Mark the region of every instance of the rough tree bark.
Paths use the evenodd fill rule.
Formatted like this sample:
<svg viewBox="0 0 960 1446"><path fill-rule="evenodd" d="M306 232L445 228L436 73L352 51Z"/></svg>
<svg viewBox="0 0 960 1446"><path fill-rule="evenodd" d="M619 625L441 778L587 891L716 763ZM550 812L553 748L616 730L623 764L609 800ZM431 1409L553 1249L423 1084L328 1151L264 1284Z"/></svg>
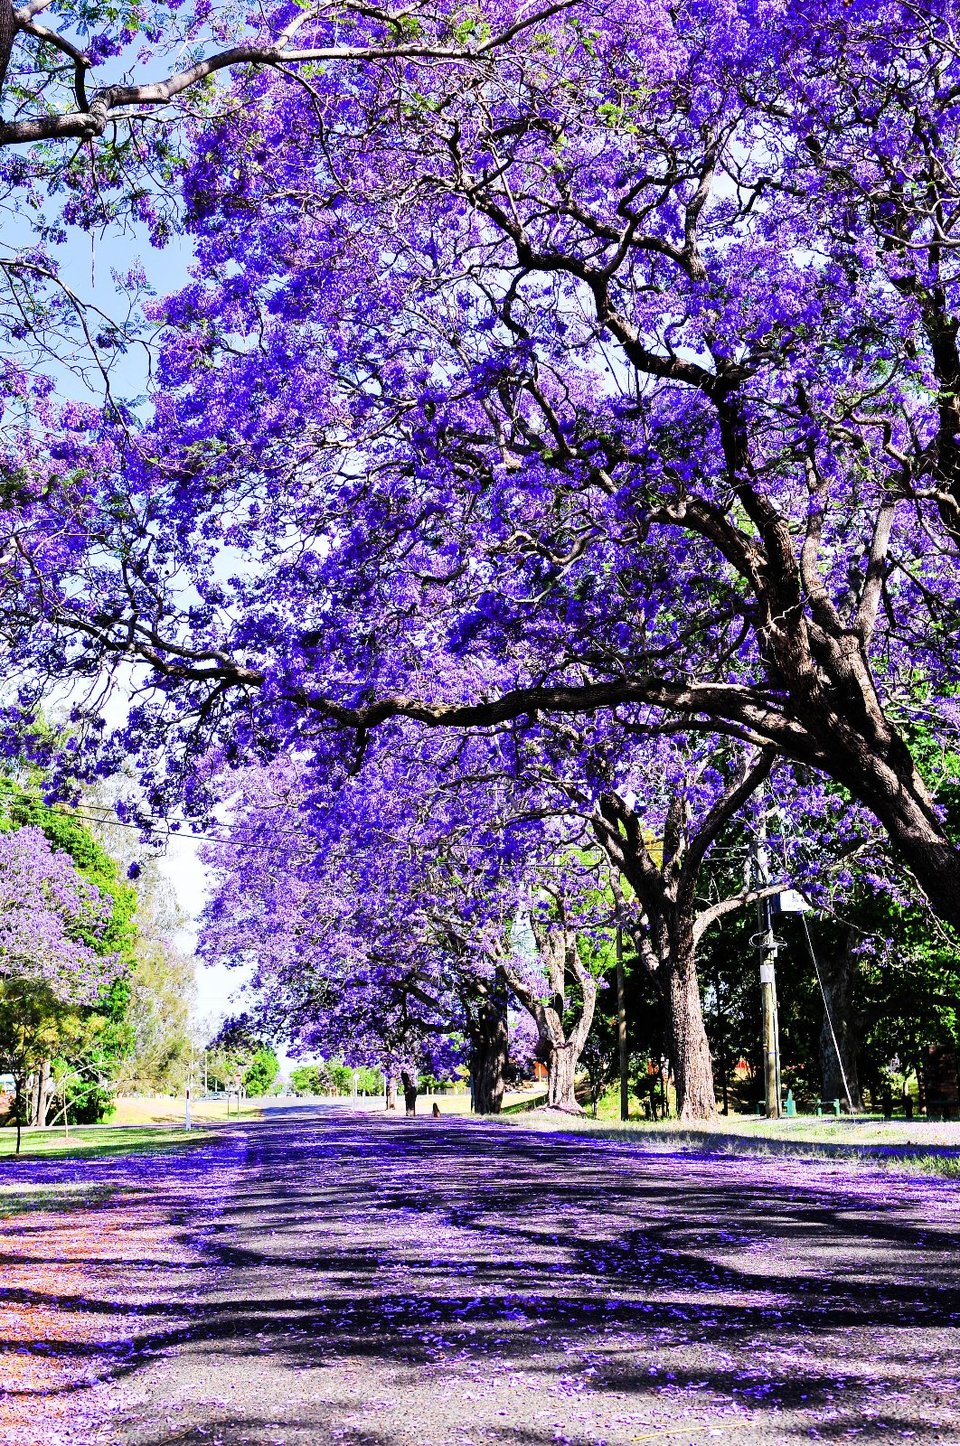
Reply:
<svg viewBox="0 0 960 1446"><path fill-rule="evenodd" d="M539 1039L538 1052L548 1071L547 1107L575 1113L583 1113L575 1094L576 1070L593 1022L597 990L596 981L581 961L575 931L568 927L562 916L558 920L533 929L547 981L548 997L542 998L529 987L511 964L504 964L504 975L518 1001L530 1014L537 1026ZM576 979L580 986L582 998L580 1013L567 1034L564 1029L564 1016L566 1012L566 983L568 975Z"/></svg>
<svg viewBox="0 0 960 1446"><path fill-rule="evenodd" d="M17 28L17 22L15 16L12 0L0 0L0 92L5 81Z"/></svg>
<svg viewBox="0 0 960 1446"><path fill-rule="evenodd" d="M499 1114L502 1109L509 1044L507 1013L507 982L502 968L498 968L489 984L478 996L470 1012L468 1027L470 1043L470 1071L473 1084L473 1106L475 1113L482 1115Z"/></svg>
<svg viewBox="0 0 960 1446"><path fill-rule="evenodd" d="M682 1119L710 1119L717 1114L711 1055L704 1023L696 960L697 943L708 926L718 918L771 890L746 890L699 911L696 888L708 849L769 773L773 753L745 754L726 787L698 825L694 824L685 800L678 795L671 800L657 848L644 832L641 819L617 793L604 794L592 819L594 831L617 875L631 887L640 911L630 928L639 959L667 1003L678 1116ZM621 916L629 913L621 897Z"/></svg>
<svg viewBox="0 0 960 1446"><path fill-rule="evenodd" d="M30 1122L33 1127L42 1128L46 1126L49 1107L51 1088L51 1063L50 1059L45 1059L40 1069L34 1074L30 1102Z"/></svg>
<svg viewBox="0 0 960 1446"><path fill-rule="evenodd" d="M388 1072L386 1076L386 1098L385 1109L388 1111L395 1111L397 1107L397 1078L392 1072Z"/></svg>
<svg viewBox="0 0 960 1446"><path fill-rule="evenodd" d="M405 1112L407 1116L414 1116L416 1112L416 1104L418 1093L418 1083L408 1070L402 1069L400 1074L405 1104Z"/></svg>
<svg viewBox="0 0 960 1446"><path fill-rule="evenodd" d="M575 1081L576 1065L580 1055L575 1055L570 1040L561 1045L550 1043L547 1062L548 1072L548 1087L547 1104L549 1108L582 1112L575 1094Z"/></svg>
<svg viewBox="0 0 960 1446"><path fill-rule="evenodd" d="M715 1087L710 1049L703 1020L701 994L696 963L695 948L691 931L688 939L678 949L668 976L668 994L671 1055L677 1092L677 1114L680 1119L704 1119L716 1115Z"/></svg>
<svg viewBox="0 0 960 1446"><path fill-rule="evenodd" d="M827 1100L838 1098L855 1111L863 1109L858 1073L858 1033L854 992L857 971L855 949L858 936L852 929L847 936L845 947L820 962L820 974L825 1002L820 1038L821 1071L823 1098Z"/></svg>
<svg viewBox="0 0 960 1446"><path fill-rule="evenodd" d="M22 1113L24 1090L26 1078L21 1072L14 1072L14 1103L16 1130L16 1140L15 1153L18 1157L21 1152L22 1130Z"/></svg>

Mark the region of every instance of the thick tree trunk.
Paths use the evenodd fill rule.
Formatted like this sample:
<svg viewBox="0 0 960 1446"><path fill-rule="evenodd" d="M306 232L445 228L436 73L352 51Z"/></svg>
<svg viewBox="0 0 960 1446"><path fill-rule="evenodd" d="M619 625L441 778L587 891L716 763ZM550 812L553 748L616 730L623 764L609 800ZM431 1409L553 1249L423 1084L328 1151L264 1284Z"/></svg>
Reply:
<svg viewBox="0 0 960 1446"><path fill-rule="evenodd" d="M593 1022L596 998L596 982L576 960L574 964L582 990L583 1002L579 1018L565 1038L563 1030L562 1016L548 1005L541 1005L535 1016L540 1033L540 1046L548 1071L547 1107L577 1113L584 1113L575 1096L576 1071Z"/></svg>
<svg viewBox="0 0 960 1446"><path fill-rule="evenodd" d="M386 1077L386 1100L385 1107L387 1111L395 1111L397 1107L397 1080L395 1075L389 1073Z"/></svg>
<svg viewBox="0 0 960 1446"><path fill-rule="evenodd" d="M14 1076L14 1102L16 1126L16 1140L15 1153L18 1157L21 1152L22 1128L22 1111L25 1078L17 1072Z"/></svg>
<svg viewBox="0 0 960 1446"><path fill-rule="evenodd" d="M877 708L871 709L873 713L874 733L872 737L829 709L823 716L802 719L821 751L817 765L848 789L875 814L910 867L939 917L960 929L960 850L950 841L907 746Z"/></svg>
<svg viewBox="0 0 960 1446"><path fill-rule="evenodd" d="M692 938L683 940L676 946L668 981L668 997L672 1060L677 1096L677 1114L680 1119L710 1119L716 1116L716 1102L711 1057L703 1019L700 991Z"/></svg>
<svg viewBox="0 0 960 1446"><path fill-rule="evenodd" d="M476 1010L470 1033L470 1069L473 1088L473 1106L475 1113L482 1115L499 1114L502 1108L509 1043L505 986L493 988L488 996L484 997Z"/></svg>
<svg viewBox="0 0 960 1446"><path fill-rule="evenodd" d="M955 928L960 929L960 851L949 841L928 836L920 837L910 830L900 831L897 826L898 820L892 822L878 814L894 842L898 845L937 914Z"/></svg>
<svg viewBox="0 0 960 1446"><path fill-rule="evenodd" d="M577 1057L570 1041L566 1041L562 1046L551 1045L547 1059L548 1077L547 1107L578 1113L583 1113L575 1095L575 1076Z"/></svg>
<svg viewBox="0 0 960 1446"><path fill-rule="evenodd" d="M1 92L5 81L12 49L16 34L16 23L14 13L15 7L11 0L0 0L0 90Z"/></svg>
<svg viewBox="0 0 960 1446"><path fill-rule="evenodd" d="M45 1127L49 1108L51 1079L51 1063L49 1059L45 1059L40 1070L34 1075L33 1086L31 1093L31 1123L34 1127L41 1128Z"/></svg>
<svg viewBox="0 0 960 1446"><path fill-rule="evenodd" d="M854 982L856 977L855 936L851 931L844 949L822 963L820 971L825 1003L820 1040L822 1096L825 1100L838 1098L855 1111L862 1109L857 1063L857 1030L854 995Z"/></svg>
<svg viewBox="0 0 960 1446"><path fill-rule="evenodd" d="M401 1076L405 1105L405 1112L408 1117L415 1116L416 1112L416 1104L418 1093L418 1084L414 1077L406 1070L401 1070Z"/></svg>
<svg viewBox="0 0 960 1446"><path fill-rule="evenodd" d="M537 996L515 972L504 966L504 976L518 1000L534 1019L538 1030L538 1057L548 1070L547 1107L584 1113L576 1100L574 1088L576 1069L589 1035L595 1011L597 982L580 960L576 932L562 923L553 922L535 933L549 992L547 999ZM580 985L582 1001L579 1017L567 1035L564 1031L564 1018L566 1011L566 982L569 976L575 978Z"/></svg>

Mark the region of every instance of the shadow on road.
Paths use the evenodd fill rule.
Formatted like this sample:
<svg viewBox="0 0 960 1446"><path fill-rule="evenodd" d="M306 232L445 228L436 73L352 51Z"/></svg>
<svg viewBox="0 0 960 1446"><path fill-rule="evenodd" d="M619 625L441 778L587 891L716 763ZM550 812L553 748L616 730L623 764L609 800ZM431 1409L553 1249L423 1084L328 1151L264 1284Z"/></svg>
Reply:
<svg viewBox="0 0 960 1446"><path fill-rule="evenodd" d="M114 1295L44 1300L45 1306L127 1318L127 1338L105 1350L76 1347L113 1391L118 1439L150 1446L192 1442L445 1446L468 1441L614 1443L642 1440L762 1442L846 1438L879 1443L911 1432L918 1442L960 1440L956 1401L960 1368L960 1265L956 1254L957 1188L944 1182L853 1176L815 1162L636 1154L626 1145L459 1121L393 1121L327 1112L242 1127L232 1138L163 1162L153 1181L188 1263L155 1272L155 1292L120 1303ZM246 1149L232 1192L223 1193L224 1153ZM152 1187L141 1168L112 1164L118 1186ZM100 1207L106 1213L130 1208L122 1192Z"/></svg>

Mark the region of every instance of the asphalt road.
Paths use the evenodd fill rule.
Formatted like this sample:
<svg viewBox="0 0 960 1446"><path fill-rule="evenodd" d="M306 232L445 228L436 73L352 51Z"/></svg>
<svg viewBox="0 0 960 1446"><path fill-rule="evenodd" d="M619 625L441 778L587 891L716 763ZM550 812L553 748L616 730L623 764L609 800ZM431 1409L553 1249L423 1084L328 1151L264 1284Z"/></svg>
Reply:
<svg viewBox="0 0 960 1446"><path fill-rule="evenodd" d="M105 1245L68 1307L97 1319L97 1339L67 1391L72 1415L37 1440L142 1446L221 1442L225 1446L456 1446L664 1442L668 1446L826 1441L960 1443L960 1186L803 1161L642 1153L620 1144L460 1120L394 1120L332 1112L277 1117L158 1164L115 1164L108 1182L123 1187L94 1211Z"/></svg>

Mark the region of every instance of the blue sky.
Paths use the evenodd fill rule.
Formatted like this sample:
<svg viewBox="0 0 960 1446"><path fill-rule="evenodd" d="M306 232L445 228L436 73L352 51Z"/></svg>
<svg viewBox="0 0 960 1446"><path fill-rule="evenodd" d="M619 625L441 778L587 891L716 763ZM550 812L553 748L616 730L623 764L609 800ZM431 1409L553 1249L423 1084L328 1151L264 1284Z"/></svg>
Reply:
<svg viewBox="0 0 960 1446"><path fill-rule="evenodd" d="M110 235L91 238L72 230L67 243L55 251L62 270L62 278L85 304L90 302L112 317L124 314L124 298L118 292L112 272L127 273L138 261L142 263L153 289L159 296L178 289L188 280L191 247L187 237L176 238L160 251L152 247L143 227L129 235ZM172 835L161 866L173 885L183 913L192 921L176 942L190 953L196 944L196 921L207 893L207 872L199 858L197 841ZM208 968L198 964L196 1022L212 1023L240 1006L236 997L245 976L222 967ZM112 385L118 395L130 398L144 391L148 373L143 349L137 348L119 361ZM0 229L0 245L7 254L31 242L33 238L24 218L7 214ZM89 396L71 371L52 362L44 367L64 394L76 397Z"/></svg>

